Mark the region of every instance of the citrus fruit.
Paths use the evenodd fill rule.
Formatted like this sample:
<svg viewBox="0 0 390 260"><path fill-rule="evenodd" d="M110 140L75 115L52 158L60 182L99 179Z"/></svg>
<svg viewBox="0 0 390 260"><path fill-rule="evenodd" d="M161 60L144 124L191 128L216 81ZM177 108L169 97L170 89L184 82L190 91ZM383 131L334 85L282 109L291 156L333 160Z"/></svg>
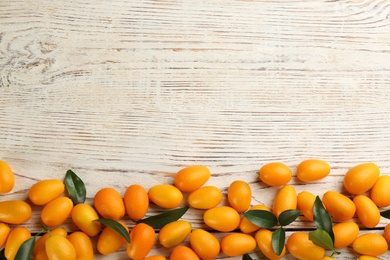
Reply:
<svg viewBox="0 0 390 260"><path fill-rule="evenodd" d="M182 242L187 238L190 233L192 229L192 225L188 221L184 220L178 220L176 221L170 222L160 229L160 231L158 235L158 239L161 245L167 248L170 248L180 244Z"/></svg>
<svg viewBox="0 0 390 260"><path fill-rule="evenodd" d="M376 164L372 163L363 163L365 164L360 164L352 168L345 174L344 179L344 186L348 192L355 195L362 194L370 190L374 185L379 177L380 173L380 169Z"/></svg>
<svg viewBox="0 0 390 260"><path fill-rule="evenodd" d="M311 221L314 221L313 210L314 204L316 197L315 195L307 191L303 191L297 194L297 209L299 209L306 218Z"/></svg>
<svg viewBox="0 0 390 260"><path fill-rule="evenodd" d="M350 199L346 196L338 192L332 191L327 191L323 196L322 201L325 207L331 216L335 219L341 221L345 221L349 220L354 216L356 211L356 207L352 200Z"/></svg>
<svg viewBox="0 0 390 260"><path fill-rule="evenodd" d="M136 260L140 260L146 257L151 250L154 244L155 238L155 233L154 229L150 226L144 223L138 223L132 228L130 232L130 236L131 242L127 244L126 250L128 256L132 259Z"/></svg>
<svg viewBox="0 0 390 260"><path fill-rule="evenodd" d="M124 197L124 202L127 215L133 220L139 220L143 218L146 214L148 210L149 206L149 198L147 192L142 186L137 184L133 184L128 187L125 192Z"/></svg>
<svg viewBox="0 0 390 260"><path fill-rule="evenodd" d="M30 189L28 195L30 201L35 205L44 205L57 198L65 191L65 185L63 181L56 179L45 179L47 180L42 180L34 184Z"/></svg>
<svg viewBox="0 0 390 260"><path fill-rule="evenodd" d="M204 223L208 226L218 231L224 232L228 232L232 231L238 227L240 223L240 216L238 212L236 210L229 206L220 206L206 210L203 216Z"/></svg>
<svg viewBox="0 0 390 260"><path fill-rule="evenodd" d="M223 195L221 191L218 187L212 186L204 186L190 193L187 199L188 203L192 208L201 209L209 209L215 207L222 201Z"/></svg>
<svg viewBox="0 0 390 260"><path fill-rule="evenodd" d="M149 199L155 204L160 207L163 208L169 209L178 207L181 203L183 199L183 195L181 191L176 187L172 185L168 184L159 184L150 188L148 192Z"/></svg>
<svg viewBox="0 0 390 260"><path fill-rule="evenodd" d="M0 193L7 193L11 191L14 187L15 183L15 179L14 174L11 168L8 164L8 163L2 160L0 160Z"/></svg>
<svg viewBox="0 0 390 260"><path fill-rule="evenodd" d="M221 250L225 255L230 256L239 256L250 253L251 252L256 248L256 241L253 236L249 235L250 234L238 233L232 233L223 237L220 242Z"/></svg>
<svg viewBox="0 0 390 260"><path fill-rule="evenodd" d="M23 201L19 200L9 200L7 201L1 201L0 204L0 222L3 222L9 224L21 224L27 221L31 218L32 214L32 210L31 206L27 203Z"/></svg>
<svg viewBox="0 0 390 260"><path fill-rule="evenodd" d="M189 241L192 248L197 255L202 259L212 259L216 258L220 251L220 245L219 241L214 235L207 231L202 229L196 229L191 232Z"/></svg>
<svg viewBox="0 0 390 260"><path fill-rule="evenodd" d="M61 260L63 259L76 260L76 251L73 245L67 238L60 235L52 235L46 240L45 247L46 253L49 260Z"/></svg>
<svg viewBox="0 0 390 260"><path fill-rule="evenodd" d="M126 240L126 239L110 227L106 226L103 230L99 236L97 243L97 248L98 252L104 255L107 255L112 253L118 250L121 246L125 244ZM118 221L127 231L128 233L128 228L124 222Z"/></svg>
<svg viewBox="0 0 390 260"><path fill-rule="evenodd" d="M260 229L260 227L254 224L250 221L244 216L243 216L240 221L239 228L243 233L251 233L256 231ZM262 204L258 204L250 208L249 210L263 210L270 211L268 207Z"/></svg>
<svg viewBox="0 0 390 260"><path fill-rule="evenodd" d="M272 212L278 217L283 211L297 208L297 195L296 191L294 187L290 185L286 185L279 189L277 193L273 202Z"/></svg>
<svg viewBox="0 0 390 260"><path fill-rule="evenodd" d="M67 236L67 232L64 228L60 227L52 230L50 230L50 233L48 232L44 234L44 235L37 239L33 249L32 255L34 259L47 259L47 256L45 246L46 241L50 236L55 235L59 235L65 237Z"/></svg>
<svg viewBox="0 0 390 260"><path fill-rule="evenodd" d="M170 254L170 255L169 259L172 260L200 260L200 259L196 253L189 247L183 245L179 245L175 247L174 247Z"/></svg>
<svg viewBox="0 0 390 260"><path fill-rule="evenodd" d="M259 175L259 179L266 184L272 186L281 186L286 184L291 180L292 176L292 172L290 168L286 165L282 163L278 162L272 162L264 165L260 168Z"/></svg>
<svg viewBox="0 0 390 260"><path fill-rule="evenodd" d="M0 223L0 248L2 248L5 244L7 240L9 234L11 230L11 229L8 224L2 223Z"/></svg>
<svg viewBox="0 0 390 260"><path fill-rule="evenodd" d="M390 223L386 225L384 229L384 236L387 242L390 244Z"/></svg>
<svg viewBox="0 0 390 260"><path fill-rule="evenodd" d="M371 228L377 226L380 221L381 216L378 208L374 202L368 197L364 195L358 195L353 198L353 201L356 207L356 214L361 223L366 227Z"/></svg>
<svg viewBox="0 0 390 260"><path fill-rule="evenodd" d="M107 218L112 219L117 221L122 218L125 214L125 205L123 200L121 196L118 191L112 188L108 187L101 189L95 194L93 204L96 210L103 218Z"/></svg>
<svg viewBox="0 0 390 260"><path fill-rule="evenodd" d="M379 207L386 207L390 205L390 188L389 190L390 184L390 176L388 175L383 175L378 178L378 179L372 188L370 196L373 202Z"/></svg>
<svg viewBox="0 0 390 260"><path fill-rule="evenodd" d="M306 182L311 182L319 180L325 177L329 174L331 170L330 165L326 162L321 160L315 159L308 159L310 160L305 160L303 161L297 166L296 175L301 181Z"/></svg>
<svg viewBox="0 0 390 260"><path fill-rule="evenodd" d="M338 249L347 247L352 244L353 241L358 237L359 231L359 226L354 222L342 222L335 224L332 229L333 229L334 237L334 248Z"/></svg>
<svg viewBox="0 0 390 260"><path fill-rule="evenodd" d="M307 233L301 232L294 232L288 237L286 245L288 251L295 257L302 260L319 260L324 257L325 253L325 249L316 245L310 240L309 241L309 236Z"/></svg>
<svg viewBox="0 0 390 260"><path fill-rule="evenodd" d="M178 172L177 173L174 178L174 184L180 191L185 192L191 192L196 190L203 186L208 180L211 176L210 171L206 166L196 165L198 166L190 166L182 169Z"/></svg>
<svg viewBox="0 0 390 260"><path fill-rule="evenodd" d="M74 206L71 213L71 217L73 222L78 228L89 236L92 237L96 235L100 232L101 228L101 223L99 222L93 221L99 219L99 215L98 214L94 208L88 204L82 203L81 203Z"/></svg>
<svg viewBox="0 0 390 260"><path fill-rule="evenodd" d="M67 237L68 239L74 247L76 252L76 256L77 260L93 260L94 258L94 252L93 245L91 239L88 235L83 232L79 231L75 231Z"/></svg>
<svg viewBox="0 0 390 260"><path fill-rule="evenodd" d="M360 256L356 259L359 260L379 260L379 258L373 256L363 255L361 256Z"/></svg>
<svg viewBox="0 0 390 260"><path fill-rule="evenodd" d="M150 256L143 259L144 260L167 260L165 259L167 258L162 255L152 255L154 256Z"/></svg>
<svg viewBox="0 0 390 260"><path fill-rule="evenodd" d="M352 244L352 248L358 253L364 255L374 256L378 256L384 254L388 249L388 244L385 238L381 235L374 233L367 233L357 237Z"/></svg>
<svg viewBox="0 0 390 260"><path fill-rule="evenodd" d="M282 259L286 253L286 249L285 245L284 247L281 254L279 255L276 254L272 246L272 231L265 229L262 228L255 233L255 238L257 245L262 253L269 259L274 260Z"/></svg>
<svg viewBox="0 0 390 260"><path fill-rule="evenodd" d="M44 224L49 227L57 226L63 223L70 215L72 211L73 205L73 204L72 200L68 197L60 197L51 201L43 207L42 211L41 212L41 219Z"/></svg>
<svg viewBox="0 0 390 260"><path fill-rule="evenodd" d="M231 207L233 207L238 213L246 211L250 206L252 197L252 192L250 186L245 181L237 180L232 182L229 186L227 194L228 201Z"/></svg>
<svg viewBox="0 0 390 260"><path fill-rule="evenodd" d="M5 245L4 256L5 256L7 260L12 260L14 259L16 255L18 250L23 243L31 237L31 233L30 232L27 228L21 227L14 227L10 232L8 236L8 238Z"/></svg>

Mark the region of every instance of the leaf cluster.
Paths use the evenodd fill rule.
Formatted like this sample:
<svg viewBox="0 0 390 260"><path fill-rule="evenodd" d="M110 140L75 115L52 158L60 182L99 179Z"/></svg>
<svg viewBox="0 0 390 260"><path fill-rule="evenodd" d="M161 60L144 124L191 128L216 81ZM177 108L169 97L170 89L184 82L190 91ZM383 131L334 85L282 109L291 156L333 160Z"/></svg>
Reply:
<svg viewBox="0 0 390 260"><path fill-rule="evenodd" d="M300 210L290 209L292 210L286 210L281 213L278 217L271 212L266 210L250 210L244 213L244 216L251 222L255 225L262 228L272 228L278 224L281 226L274 230L272 234L272 246L274 251L277 255L281 255L285 244L286 234L284 227L295 221L297 217L301 214Z"/></svg>
<svg viewBox="0 0 390 260"><path fill-rule="evenodd" d="M314 222L316 227L316 230L309 232L309 239L315 244L327 250L331 250L333 252L332 255L337 254L341 254L335 250L334 245L334 235L332 225L332 220L330 215L328 211L324 207L322 202L318 195L316 197L313 209Z"/></svg>

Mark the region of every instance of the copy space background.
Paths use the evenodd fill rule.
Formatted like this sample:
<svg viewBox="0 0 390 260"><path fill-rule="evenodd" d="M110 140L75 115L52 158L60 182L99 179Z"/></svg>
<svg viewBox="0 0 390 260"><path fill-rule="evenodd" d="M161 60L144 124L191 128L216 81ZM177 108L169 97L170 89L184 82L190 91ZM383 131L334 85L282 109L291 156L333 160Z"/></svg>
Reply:
<svg viewBox="0 0 390 260"><path fill-rule="evenodd" d="M377 163L383 174L390 174L390 5L388 1L316 1L296 0L288 1L77 1L16 0L0 3L0 159L8 161L16 175L16 185L12 193L0 196L0 200L25 199L30 186L41 179L63 178L68 168L73 170L86 182L89 204L95 193L103 187L113 187L123 194L128 185L139 183L147 189L156 184L172 182L174 174L183 167L198 164L207 165L213 174L207 185L217 185L225 194L230 182L239 179L250 183L253 193L252 204L263 203L270 206L278 188L268 188L257 180L257 172L263 164L279 160L295 170L298 163L309 158L323 159L332 166L331 173L325 180L303 186L295 177L290 183L299 191L307 190L321 196L327 190L342 191L342 177L348 169L358 164L371 161ZM184 217L196 227L202 227L202 211L190 210ZM40 229L40 208L34 208L33 218L25 225L34 233ZM289 227L296 230L314 228L301 217ZM118 253L100 259L127 259L123 247ZM353 252L347 248L337 259L355 259ZM382 219L378 230L361 231L381 233L388 220ZM157 244L152 253L159 252L168 255L169 251ZM70 221L63 225L71 232L75 228ZM262 259L262 253L252 253L254 259ZM161 210L152 206L148 216ZM127 219L129 227L135 224Z"/></svg>

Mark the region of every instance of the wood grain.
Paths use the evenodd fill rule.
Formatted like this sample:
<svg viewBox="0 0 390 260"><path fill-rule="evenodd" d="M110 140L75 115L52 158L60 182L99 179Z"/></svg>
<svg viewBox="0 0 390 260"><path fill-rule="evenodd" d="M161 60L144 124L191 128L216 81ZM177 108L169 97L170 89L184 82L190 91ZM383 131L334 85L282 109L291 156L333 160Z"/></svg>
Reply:
<svg viewBox="0 0 390 260"><path fill-rule="evenodd" d="M371 161L377 163L383 174L390 174L390 166L390 2L385 0L293 1L121 1L42 1L15 0L0 3L0 159L5 160L12 166L17 178L14 190L0 199L25 199L28 189L38 180L49 178L63 178L67 169L74 169L86 183L89 203L100 187L115 187L122 195L129 184L140 183L146 188L161 183L171 183L175 173L183 167L202 163L210 168L212 176L208 184L220 187L225 193L230 182L239 178L249 182L253 191L253 203L271 204L277 188L269 188L257 181L257 171L263 164L273 161L284 162L293 169L304 159L321 158L332 165L331 175L319 183L304 185L294 178L292 182L298 191L309 190L320 196L328 189L342 191L342 177L349 168L360 163ZM204 227L201 212L192 210L185 216L196 227ZM39 208L35 208L33 218L25 225L34 232L39 231ZM303 217L290 226L296 230L313 228ZM356 255L348 248L336 259L355 259ZM98 259L127 258L123 250L114 255ZM389 222L383 218L377 229L363 232L379 232ZM154 214L160 210L153 206L148 214ZM154 252L162 252L167 255L170 251L156 248ZM70 230L75 229L69 221L64 226ZM258 252L254 259L263 259ZM128 220L129 227L135 224Z"/></svg>

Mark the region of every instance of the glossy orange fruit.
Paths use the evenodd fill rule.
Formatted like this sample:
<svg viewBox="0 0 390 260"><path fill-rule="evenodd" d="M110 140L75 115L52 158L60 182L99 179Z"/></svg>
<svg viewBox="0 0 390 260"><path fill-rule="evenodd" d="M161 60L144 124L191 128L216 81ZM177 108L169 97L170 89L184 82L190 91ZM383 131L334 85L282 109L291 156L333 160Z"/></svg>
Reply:
<svg viewBox="0 0 390 260"><path fill-rule="evenodd" d="M338 192L332 191L327 191L323 196L322 201L325 207L331 216L335 219L341 221L345 221L349 220L354 216L356 211L356 207L352 200L347 197L344 195Z"/></svg>
<svg viewBox="0 0 390 260"><path fill-rule="evenodd" d="M390 188L389 190L390 184L390 176L388 175L383 175L378 178L378 179L374 185L371 190L371 194L370 195L373 202L379 207L385 207L390 206Z"/></svg>
<svg viewBox="0 0 390 260"><path fill-rule="evenodd" d="M301 232L295 232L289 236L287 240L286 245L288 252L295 257L302 260L320 260L324 257L325 253L325 249L316 245L310 240L309 241L309 236L307 233Z"/></svg>
<svg viewBox="0 0 390 260"><path fill-rule="evenodd" d="M42 180L34 184L30 189L28 195L30 201L35 205L44 205L57 198L62 194L64 193L65 189L65 185L63 181L62 180L54 179L45 179L47 180Z"/></svg>
<svg viewBox="0 0 390 260"><path fill-rule="evenodd" d="M143 259L144 260L166 260L166 257L162 255L152 255L154 256L150 256Z"/></svg>
<svg viewBox="0 0 390 260"><path fill-rule="evenodd" d="M192 227L191 223L185 220L179 219L179 220L171 222L162 227L158 235L158 239L161 245L167 248L170 248L178 245L184 241L188 236L190 233L192 229Z"/></svg>
<svg viewBox="0 0 390 260"><path fill-rule="evenodd" d="M381 216L378 208L374 202L368 197L364 195L358 195L353 198L353 201L356 207L356 214L361 223L366 227L370 228L374 228L375 227L379 224Z"/></svg>
<svg viewBox="0 0 390 260"><path fill-rule="evenodd" d="M139 220L143 218L146 214L148 210L149 206L149 198L146 190L142 186L137 184L133 184L128 187L124 195L124 202L127 215L133 220Z"/></svg>
<svg viewBox="0 0 390 260"><path fill-rule="evenodd" d="M332 229L333 229L334 237L334 247L337 249L344 248L350 246L354 240L358 237L359 233L359 226L354 222L342 222L335 224Z"/></svg>
<svg viewBox="0 0 390 260"><path fill-rule="evenodd" d="M24 223L30 219L32 215L32 210L31 206L27 203L23 201L19 200L9 200L7 201L1 201L0 204L0 222L3 222L9 224L20 224Z"/></svg>
<svg viewBox="0 0 390 260"><path fill-rule="evenodd" d="M232 233L227 235L222 238L220 243L221 247L221 250L225 255L230 256L239 256L250 253L251 252L256 248L256 241L253 236L249 235L250 234L238 233Z"/></svg>
<svg viewBox="0 0 390 260"><path fill-rule="evenodd" d="M5 246L4 254L7 260L13 260L15 257L19 248L22 244L24 242L30 238L31 238L31 234L29 230L27 228L21 227L14 227L10 232L7 240Z"/></svg>
<svg viewBox="0 0 390 260"><path fill-rule="evenodd" d="M93 221L99 219L99 215L98 214L94 208L88 204L82 203L81 203L74 206L71 213L71 217L73 222L78 228L89 236L91 237L95 236L100 232L101 228L101 223L99 222Z"/></svg>
<svg viewBox="0 0 390 260"><path fill-rule="evenodd" d="M220 206L206 210L203 216L204 223L208 226L218 231L225 232L229 232L234 230L239 227L240 221L240 216L238 212L234 209L232 207L226 206Z"/></svg>
<svg viewBox="0 0 390 260"><path fill-rule="evenodd" d="M205 166L197 165L199 166L192 166L181 169L175 176L174 179L174 184L180 191L185 192L192 192L198 189L204 185L207 182L211 175L209 169Z"/></svg>
<svg viewBox="0 0 390 260"><path fill-rule="evenodd" d="M76 251L73 245L67 238L60 235L52 235L46 240L45 247L46 253L49 260L61 260L63 259L76 260Z"/></svg>
<svg viewBox="0 0 390 260"><path fill-rule="evenodd" d="M11 229L8 225L4 223L0 223L0 248L2 248L5 244L9 234L11 230Z"/></svg>
<svg viewBox="0 0 390 260"><path fill-rule="evenodd" d="M122 218L125 214L125 206L124 201L118 191L112 188L108 187L107 188L103 188L98 191L95 195L93 204L96 210L103 218L107 218L112 219L117 221Z"/></svg>
<svg viewBox="0 0 390 260"><path fill-rule="evenodd" d="M65 237L67 236L67 232L64 228L60 227L54 229L49 232L46 233L42 236L37 239L32 252L33 259L47 259L47 256L45 246L47 239L52 235L59 235Z"/></svg>
<svg viewBox="0 0 390 260"><path fill-rule="evenodd" d="M359 260L379 260L379 258L373 256L363 255L361 256L360 256L356 259Z"/></svg>
<svg viewBox="0 0 390 260"><path fill-rule="evenodd" d="M285 185L278 191L276 195L273 203L272 212L278 217L283 211L297 208L297 195L296 191L294 187L290 185Z"/></svg>
<svg viewBox="0 0 390 260"><path fill-rule="evenodd" d="M76 256L77 260L93 260L94 258L94 250L93 245L91 239L88 235L83 232L79 231L76 231L71 234L67 237L68 239L74 247L76 252Z"/></svg>
<svg viewBox="0 0 390 260"><path fill-rule="evenodd" d="M274 260L278 260L283 258L286 253L286 246L284 246L284 247L281 254L279 255L276 254L272 246L272 231L265 229L262 228L255 233L255 238L257 245L262 253L269 259Z"/></svg>
<svg viewBox="0 0 390 260"><path fill-rule="evenodd" d="M298 193L297 198L297 207L308 220L313 222L314 220L313 212L314 204L316 197L315 195L310 192L306 191L301 191L303 192Z"/></svg>
<svg viewBox="0 0 390 260"><path fill-rule="evenodd" d="M188 203L192 208L201 209L209 209L218 206L222 200L223 196L222 192L221 191L218 187L214 186L204 186L190 193L187 199Z"/></svg>
<svg viewBox="0 0 390 260"><path fill-rule="evenodd" d="M220 243L219 241L214 235L207 231L202 229L196 229L191 232L190 237L190 244L195 253L202 259L213 259L217 257L220 251Z"/></svg>
<svg viewBox="0 0 390 260"><path fill-rule="evenodd" d="M256 231L260 229L261 228L255 225L251 222L244 216L243 216L240 221L239 228L243 233L251 233ZM270 211L270 209L266 206L263 204L259 204L250 208L249 210L263 210Z"/></svg>
<svg viewBox="0 0 390 260"><path fill-rule="evenodd" d="M388 248L388 244L385 238L381 235L374 233L367 233L357 237L352 244L352 248L358 253L364 255L374 256L378 256L383 254L387 252Z"/></svg>
<svg viewBox="0 0 390 260"><path fill-rule="evenodd" d="M73 204L72 200L68 197L60 197L58 198L57 198L45 205L41 212L41 219L44 224L49 227L52 227L57 226L65 222L65 220L69 217L71 213L73 208Z"/></svg>
<svg viewBox="0 0 390 260"><path fill-rule="evenodd" d="M384 229L384 234L383 234L387 242L390 244L390 223L386 225Z"/></svg>
<svg viewBox="0 0 390 260"><path fill-rule="evenodd" d="M286 184L291 180L292 176L292 172L290 168L286 165L282 163L278 162L272 162L264 165L260 168L259 175L259 179L266 184L272 186L281 186Z"/></svg>
<svg viewBox="0 0 390 260"><path fill-rule="evenodd" d="M189 247L183 245L179 245L175 247L174 247L170 254L169 260L200 260L199 256Z"/></svg>
<svg viewBox="0 0 390 260"><path fill-rule="evenodd" d="M313 182L321 179L329 175L331 169L330 165L326 162L322 160L316 159L308 159L310 160L305 160L303 161L297 166L296 175L301 181L306 182Z"/></svg>
<svg viewBox="0 0 390 260"><path fill-rule="evenodd" d="M110 254L116 251L126 243L126 239L123 237L110 227L106 226L101 233L98 239L97 244L97 249L101 254L106 255ZM119 222L127 231L128 233L128 228L125 223L124 223L120 221Z"/></svg>
<svg viewBox="0 0 390 260"><path fill-rule="evenodd" d="M181 191L176 187L172 185L168 184L160 184L154 186L149 189L148 194L150 201L151 201L159 207L169 209L178 207L181 204L183 199L183 195Z"/></svg>
<svg viewBox="0 0 390 260"><path fill-rule="evenodd" d="M15 183L15 179L14 174L11 168L8 164L8 163L2 160L0 160L0 193L7 193L11 191L14 187Z"/></svg>
<svg viewBox="0 0 390 260"><path fill-rule="evenodd" d="M146 257L151 250L154 244L156 236L155 231L152 227L146 224L142 223L138 223L131 229L130 233L131 243L127 244L126 251L128 256L132 259L136 260L140 260Z"/></svg>
<svg viewBox="0 0 390 260"><path fill-rule="evenodd" d="M227 194L228 201L231 207L233 207L236 211L240 213L246 211L250 206L252 198L252 192L250 187L248 183L244 181L238 180L232 182L229 186Z"/></svg>
<svg viewBox="0 0 390 260"><path fill-rule="evenodd" d="M380 169L376 164L372 163L363 163L365 164L360 164L352 168L345 174L344 179L344 186L348 192L355 195L362 194L370 190L374 185L379 177L380 173Z"/></svg>

